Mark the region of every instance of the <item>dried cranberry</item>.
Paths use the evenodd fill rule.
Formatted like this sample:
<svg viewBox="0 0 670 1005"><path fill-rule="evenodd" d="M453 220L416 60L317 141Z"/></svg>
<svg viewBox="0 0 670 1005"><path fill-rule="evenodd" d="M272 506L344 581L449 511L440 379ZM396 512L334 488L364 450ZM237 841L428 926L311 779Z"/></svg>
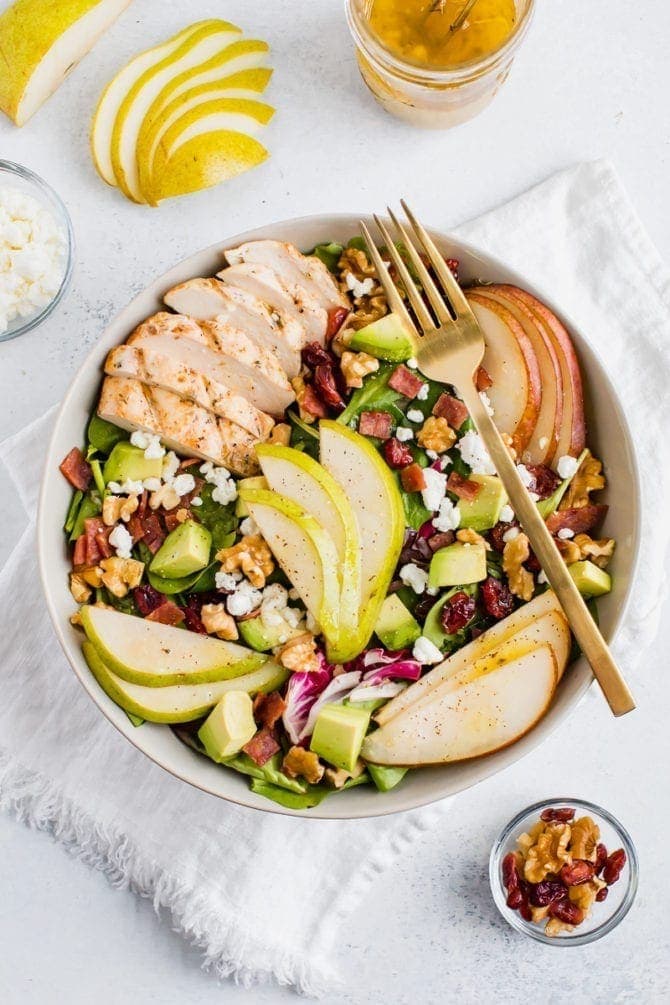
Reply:
<svg viewBox="0 0 670 1005"><path fill-rule="evenodd" d="M499 522L489 531L488 536L489 541L494 549L502 555L506 543L503 539L504 535L513 527L519 527L517 520L512 522Z"/></svg>
<svg viewBox="0 0 670 1005"><path fill-rule="evenodd" d="M529 901L533 906L540 907L546 906L565 897L566 890L564 884L556 880L544 880L536 884L530 884L529 891Z"/></svg>
<svg viewBox="0 0 670 1005"><path fill-rule="evenodd" d="M448 546L453 543L455 539L455 535L453 531L448 531L444 532L439 532L430 536L427 540L431 552L434 552L440 549Z"/></svg>
<svg viewBox="0 0 670 1005"><path fill-rule="evenodd" d="M574 808L567 807L555 808L551 807L542 811L541 816L541 820L544 822L570 822L574 817L576 812Z"/></svg>
<svg viewBox="0 0 670 1005"><path fill-rule="evenodd" d="M596 875L600 875L607 861L608 855L608 851L606 847L603 843L599 843L597 846L595 867Z"/></svg>
<svg viewBox="0 0 670 1005"><path fill-rule="evenodd" d="M522 901L519 907L519 912L524 919L529 922L532 921L532 911L527 899L524 895Z"/></svg>
<svg viewBox="0 0 670 1005"><path fill-rule="evenodd" d="M592 879L595 873L595 867L593 863L583 860L574 860L571 865L567 863L562 866L559 874L561 881L568 887L577 886L589 881Z"/></svg>
<svg viewBox="0 0 670 1005"><path fill-rule="evenodd" d="M598 891L595 898L596 902L602 902L607 899L609 891L608 887L604 887Z"/></svg>
<svg viewBox="0 0 670 1005"><path fill-rule="evenodd" d="M561 482L560 476L550 468L543 464L526 465L526 469L532 476L533 481L529 486L529 490L537 494L541 499L545 499L552 495Z"/></svg>
<svg viewBox="0 0 670 1005"><path fill-rule="evenodd" d="M146 616L161 606L165 599L165 596L148 584L143 584L133 590L133 597L139 611L142 616Z"/></svg>
<svg viewBox="0 0 670 1005"><path fill-rule="evenodd" d="M410 449L402 443L397 438L393 437L383 443L383 453L386 461L389 466L396 470L402 469L413 462L413 456Z"/></svg>
<svg viewBox="0 0 670 1005"><path fill-rule="evenodd" d="M626 862L626 852L622 849L618 849L610 854L603 870L603 879L609 886L618 881L621 872Z"/></svg>
<svg viewBox="0 0 670 1005"><path fill-rule="evenodd" d="M575 926L580 924L584 919L584 911L576 904L567 898L559 900L549 903L548 910L549 915L566 924Z"/></svg>
<svg viewBox="0 0 670 1005"><path fill-rule="evenodd" d="M192 594L187 597L187 602L183 609L184 621L185 626L190 630L202 634L207 634L206 630L201 619L201 610L203 603L209 602L212 597L216 601L220 602L220 597L216 594Z"/></svg>
<svg viewBox="0 0 670 1005"><path fill-rule="evenodd" d="M505 888L510 891L519 887L519 876L516 856L512 851L503 858L502 865L502 877Z"/></svg>
<svg viewBox="0 0 670 1005"><path fill-rule="evenodd" d="M334 357L325 349L321 346L319 342L314 341L304 346L301 352L302 362L311 369L313 369L320 365L332 366L335 362Z"/></svg>
<svg viewBox="0 0 670 1005"><path fill-rule="evenodd" d="M446 263L448 267L457 281L459 277L459 260L454 258L446 258Z"/></svg>
<svg viewBox="0 0 670 1005"><path fill-rule="evenodd" d="M529 549L529 556L526 560L524 564L531 572L538 573L541 571L541 565L535 554L532 549Z"/></svg>
<svg viewBox="0 0 670 1005"><path fill-rule="evenodd" d="M326 339L331 339L339 330L350 313L348 308L344 307L335 307L328 310L328 319L326 333Z"/></svg>
<svg viewBox="0 0 670 1005"><path fill-rule="evenodd" d="M515 910L520 908L524 901L523 892L517 887L513 887L509 893L506 902L507 906Z"/></svg>
<svg viewBox="0 0 670 1005"><path fill-rule="evenodd" d="M464 628L476 613L476 599L463 591L459 591L446 601L440 615L440 622L446 634L452 634Z"/></svg>
<svg viewBox="0 0 670 1005"><path fill-rule="evenodd" d="M514 610L514 597L506 584L490 575L481 585L481 593L482 599L486 612L492 617L498 620L507 616Z"/></svg>
<svg viewBox="0 0 670 1005"><path fill-rule="evenodd" d="M333 373L332 366L318 365L315 370L314 375L314 389L321 396L323 400L329 407L339 411L344 410L345 404L340 394Z"/></svg>

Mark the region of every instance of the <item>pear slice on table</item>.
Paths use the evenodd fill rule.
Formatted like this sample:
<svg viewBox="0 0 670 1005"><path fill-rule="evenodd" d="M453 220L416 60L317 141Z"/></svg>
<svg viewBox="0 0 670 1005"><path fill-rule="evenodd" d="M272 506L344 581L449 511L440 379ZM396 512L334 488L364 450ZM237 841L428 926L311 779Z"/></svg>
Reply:
<svg viewBox="0 0 670 1005"><path fill-rule="evenodd" d="M403 543L405 522L402 499L390 469L369 440L336 421L322 420L319 425L321 462L343 489L355 516L361 547L361 591L359 605L361 615L356 641L357 653L363 649L372 632L398 560Z"/></svg>
<svg viewBox="0 0 670 1005"><path fill-rule="evenodd" d="M111 143L114 124L120 107L133 83L149 68L179 48L183 41L204 25L217 23L211 20L190 25L165 42L140 53L124 66L106 87L101 96L93 118L90 141L92 155L95 167L102 179L112 186L117 185L111 154Z"/></svg>
<svg viewBox="0 0 670 1005"><path fill-rule="evenodd" d="M192 683L158 687L148 687L125 681L106 666L95 646L88 642L83 642L82 649L88 666L100 686L111 699L128 713L154 723L174 724L191 721L207 713L229 691L245 691L250 695L270 692L282 686L290 673L272 661L265 660L259 669L235 679L196 684Z"/></svg>
<svg viewBox="0 0 670 1005"><path fill-rule="evenodd" d="M457 761L484 755L501 749L515 742L532 729L545 713L553 696L557 674L555 657L550 645L540 645L528 653L496 670L453 690L439 691L418 704L413 704L364 739L361 753L364 759L376 764L408 767Z"/></svg>
<svg viewBox="0 0 670 1005"><path fill-rule="evenodd" d="M2 57L2 69L0 73L0 109L18 126L24 125L58 87L69 73L129 4L131 0L61 0L57 3L45 3L41 0L18 0L0 15L0 53Z"/></svg>
<svg viewBox="0 0 670 1005"><path fill-rule="evenodd" d="M548 640L539 633L533 633L534 625L544 622L544 616L551 613L558 616L553 625L555 632L551 639L562 674L569 655L570 635L565 616L554 592L547 590L496 624L434 668L379 710L374 717L381 726L401 713L448 680L452 679L497 651L510 640L521 637L528 628L537 643ZM548 621L543 627L549 627Z"/></svg>
<svg viewBox="0 0 670 1005"><path fill-rule="evenodd" d="M153 205L162 199L212 186L261 163L267 156L267 150L256 138L274 115L274 109L264 102L220 98L194 107L175 121L160 138L151 167L151 185L144 197Z"/></svg>
<svg viewBox="0 0 670 1005"><path fill-rule="evenodd" d="M340 585L338 573L338 554L331 536L312 515L293 501L270 490L240 487L239 495L269 546L276 559L308 610L319 623L327 644L329 657L339 642L340 614Z"/></svg>
<svg viewBox="0 0 670 1005"><path fill-rule="evenodd" d="M136 156L136 144L145 114L168 81L178 73L196 66L223 48L239 34L239 29L223 21L208 22L191 34L171 53L147 69L132 83L117 112L111 136L111 156L116 182L127 197L137 202L145 202L140 189Z"/></svg>
<svg viewBox="0 0 670 1005"><path fill-rule="evenodd" d="M340 639L332 654L335 662L345 662L357 655L358 626L360 615L361 573L361 544L352 508L340 485L320 463L304 453L289 447L260 443L255 450L270 489L292 500L312 515L331 536L339 557L338 569L340 582Z"/></svg>
<svg viewBox="0 0 670 1005"><path fill-rule="evenodd" d="M105 608L84 605L81 609L81 620L88 639L94 646L109 669L124 680L147 687L162 687L167 685L196 684L237 678L259 668L266 658L243 646Z"/></svg>

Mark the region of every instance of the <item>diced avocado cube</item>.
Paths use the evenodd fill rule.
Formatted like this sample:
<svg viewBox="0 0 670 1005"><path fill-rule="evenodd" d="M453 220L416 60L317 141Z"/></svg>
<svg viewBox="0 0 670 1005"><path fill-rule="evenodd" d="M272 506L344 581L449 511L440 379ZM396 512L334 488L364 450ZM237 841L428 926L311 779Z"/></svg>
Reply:
<svg viewBox="0 0 670 1005"><path fill-rule="evenodd" d="M255 476L241 479L238 481L238 490L242 488L265 489L269 488L268 482L264 476ZM236 516L240 519L249 516L249 511L244 501L238 496L235 509Z"/></svg>
<svg viewBox="0 0 670 1005"><path fill-rule="evenodd" d="M162 458L145 458L144 450L126 441L121 441L114 446L103 470L103 477L106 484L112 481L122 483L128 480L140 481L161 476L163 462Z"/></svg>
<svg viewBox="0 0 670 1005"><path fill-rule="evenodd" d="M458 506L461 515L460 526L464 528L470 528L479 532L487 530L495 526L498 522L502 508L506 505L508 498L501 481L497 476L472 474L468 480L480 484L480 489L475 498L471 500L459 499Z"/></svg>
<svg viewBox="0 0 670 1005"><path fill-rule="evenodd" d="M583 596L596 597L609 593L612 586L611 577L607 572L588 560L574 562L568 566L568 570L574 581L579 591Z"/></svg>
<svg viewBox="0 0 670 1005"><path fill-rule="evenodd" d="M155 555L150 565L150 571L161 578L182 578L202 569L208 565L211 545L211 534L207 528L193 520L187 520L175 528L167 537Z"/></svg>
<svg viewBox="0 0 670 1005"><path fill-rule="evenodd" d="M371 764L367 764L367 769L377 789L382 792L387 792L394 788L403 778L409 769L405 768Z"/></svg>
<svg viewBox="0 0 670 1005"><path fill-rule="evenodd" d="M355 351L364 351L376 358L392 362L403 362L415 354L415 345L411 334L399 316L394 313L390 313L354 333L349 341L349 348Z"/></svg>
<svg viewBox="0 0 670 1005"><path fill-rule="evenodd" d="M310 745L310 749L330 763L353 773L370 720L370 712L352 705L325 704L321 709L316 721Z"/></svg>
<svg viewBox="0 0 670 1005"><path fill-rule="evenodd" d="M385 598L380 610L374 631L384 647L391 650L399 650L408 647L414 643L421 633L421 629L418 623L397 595L391 594Z"/></svg>
<svg viewBox="0 0 670 1005"><path fill-rule="evenodd" d="M300 631L295 629L283 618L275 625L268 626L264 624L260 616L239 622L238 627L242 640L253 649L259 652L266 652L285 643L290 639L298 635Z"/></svg>
<svg viewBox="0 0 670 1005"><path fill-rule="evenodd" d="M203 745L208 756L215 761L220 762L238 753L247 742L255 735L257 727L254 720L252 700L247 692L234 690L225 693L198 731L198 736Z"/></svg>
<svg viewBox="0 0 670 1005"><path fill-rule="evenodd" d="M486 552L484 543L466 544L457 542L439 550L433 555L429 570L429 588L438 588L446 586L464 585L482 581L487 577Z"/></svg>

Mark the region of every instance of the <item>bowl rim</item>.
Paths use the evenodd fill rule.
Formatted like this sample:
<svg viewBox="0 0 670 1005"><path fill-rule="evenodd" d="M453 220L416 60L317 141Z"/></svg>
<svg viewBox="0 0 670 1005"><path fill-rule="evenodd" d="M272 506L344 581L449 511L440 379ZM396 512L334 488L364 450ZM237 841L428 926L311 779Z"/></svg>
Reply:
<svg viewBox="0 0 670 1005"><path fill-rule="evenodd" d="M612 813L595 803L579 798L554 797L535 802L519 812L502 828L493 844L489 858L489 879L492 896L501 916L517 931L544 944L563 948L581 946L597 941L616 928L629 912L636 897L639 881L639 861L635 845L628 831ZM626 853L628 867L628 882L624 896L617 908L596 927L582 933L576 928L575 933L557 937L547 936L541 927L522 918L517 911L507 907L504 889L501 878L502 853L509 838L527 817L541 813L544 809L556 806L571 806L602 818L617 834Z"/></svg>
<svg viewBox="0 0 670 1005"><path fill-rule="evenodd" d="M44 306L39 313L31 317L15 328L0 334L0 342L10 341L23 335L37 327L51 315L66 294L73 276L75 257L75 238L73 224L68 210L62 198L50 184L34 171L14 161L0 158L0 179L4 173L17 176L30 183L47 196L60 218L59 222L65 229L67 245L66 264L64 273L58 290L50 302Z"/></svg>
<svg viewBox="0 0 670 1005"><path fill-rule="evenodd" d="M369 213L338 212L312 214L270 222L232 236L226 236L176 262L142 289L110 319L76 370L55 415L43 466L36 519L38 566L48 611L59 643L72 670L99 710L122 736L152 761L175 777L217 798L255 810L306 819L369 819L430 806L494 776L533 751L558 727L570 710L578 704L595 681L587 677L577 690L565 713L543 733L535 729L524 736L525 750L515 758L498 764L483 777L467 780L458 790L394 800L392 793L381 794L373 812L358 809L355 802L346 816L327 812L328 799L307 811L290 809L266 799L262 804L251 799L249 790L243 790L246 795L223 794L200 779L197 771L178 770L143 745L137 728L124 728L100 702L73 657L52 596L49 571L45 558L47 538L54 530L49 520L48 499L48 474L54 463L58 464L55 449L62 419L74 399L75 388L82 373L90 368L99 352L99 345L112 325L144 297L148 289L159 284L197 258L210 254L214 256L237 244L265 236L270 231L281 234L283 228L319 224L324 229L362 219L372 226L373 220ZM631 467L629 488L633 503L634 524L631 531L633 546L631 553L629 584L614 615L608 642L612 645L632 600L632 587L640 560L641 488L639 469L630 428L617 393L598 352L567 313L554 305L552 298L534 283L530 283L501 259L455 234L428 227L428 232L440 243L451 242L468 255L485 263L487 268L499 269L527 288L560 317L596 360L609 402L616 413L625 435L628 457ZM512 751L515 744L505 749Z"/></svg>

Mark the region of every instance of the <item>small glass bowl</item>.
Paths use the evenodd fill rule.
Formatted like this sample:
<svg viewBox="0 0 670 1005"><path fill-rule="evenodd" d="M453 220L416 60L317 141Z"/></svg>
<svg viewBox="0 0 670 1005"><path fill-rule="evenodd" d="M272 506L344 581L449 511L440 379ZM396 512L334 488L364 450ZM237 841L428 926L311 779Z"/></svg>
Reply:
<svg viewBox="0 0 670 1005"><path fill-rule="evenodd" d="M638 862L635 848L628 833L618 820L601 807L583 800L562 797L544 800L528 807L515 816L503 829L491 851L489 867L490 884L496 906L507 922L518 931L547 945L561 947L586 945L599 939L614 929L623 919L633 904L638 887ZM502 861L508 853L517 850L517 838L537 822L544 809L570 806L576 810L576 816L589 815L600 827L600 838L610 853L622 847L626 854L626 861L618 881L610 887L607 900L593 904L590 916L572 931L555 936L547 936L544 931L545 921L539 923L527 922L518 911L506 906L507 895L502 876Z"/></svg>
<svg viewBox="0 0 670 1005"><path fill-rule="evenodd" d="M27 168L14 162L0 159L0 187L8 187L17 189L30 195L51 212L65 236L66 245L64 274L59 288L53 299L36 313L28 317L16 317L9 325L8 329L0 334L0 342L13 339L33 329L43 322L54 310L65 294L70 283L73 271L75 248L73 227L68 211L58 194L39 176Z"/></svg>

